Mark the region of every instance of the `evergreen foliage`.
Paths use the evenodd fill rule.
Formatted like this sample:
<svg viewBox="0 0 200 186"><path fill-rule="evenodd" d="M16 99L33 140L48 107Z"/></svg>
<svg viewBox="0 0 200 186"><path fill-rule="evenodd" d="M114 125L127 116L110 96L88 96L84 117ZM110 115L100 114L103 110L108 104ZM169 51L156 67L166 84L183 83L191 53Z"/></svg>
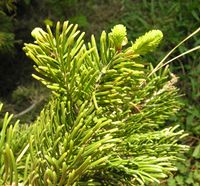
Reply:
<svg viewBox="0 0 200 186"><path fill-rule="evenodd" d="M125 40L127 44L126 29L123 25L116 25L108 35L104 30L100 38L99 49L92 34L90 42L86 44L83 39L85 34L77 30L78 26L65 21L62 26L58 21L54 34L48 25L46 31L36 27L31 34L35 39L34 43L25 44L24 51L35 63L34 67L38 73L32 75L53 91L52 99L47 104L34 124L27 128L20 128L16 133L12 132L13 139L20 138L10 145L12 137L9 138L13 124L8 129L7 118L4 119L3 127L0 137L3 155L0 159L1 167L0 177L3 184L22 183L26 185L140 185L156 182L167 177L171 171L175 171L174 161L178 159L177 154L185 151L188 147L177 142L185 136L182 130L177 130L178 126L167 126L166 122L177 113L181 105L178 100L178 90L174 85L178 78L170 72L167 66L149 76L154 68L143 58L144 54L155 49L162 38L162 32L154 29L138 39L130 46L123 48ZM4 135L8 136L6 142Z"/></svg>

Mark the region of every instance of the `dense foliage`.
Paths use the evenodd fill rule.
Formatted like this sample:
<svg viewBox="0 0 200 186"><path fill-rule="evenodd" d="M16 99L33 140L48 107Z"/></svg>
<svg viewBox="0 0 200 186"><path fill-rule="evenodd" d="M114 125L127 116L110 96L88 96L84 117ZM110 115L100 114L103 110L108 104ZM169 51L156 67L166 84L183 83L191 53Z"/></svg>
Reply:
<svg viewBox="0 0 200 186"><path fill-rule="evenodd" d="M97 48L95 37L91 35L91 42L84 44L84 34L77 30L77 26L66 22L61 25L58 21L54 35L48 25L46 32L40 28L36 28L32 31L32 35L35 39L34 43L25 44L24 51L36 63L35 68L38 74L33 76L52 90L53 96L36 121L30 127L23 129L18 127L18 123L8 126L12 116L6 115L3 120L1 134L1 184L18 183L37 185L131 185L155 182L167 177L171 171L177 170L173 162L178 159L177 154L185 151L188 147L177 142L185 136L182 130L177 131L177 127L165 127L164 124L178 112L180 105L177 99L177 90L174 86L177 80L176 76L171 73L167 66L152 74L153 66L144 60L142 56L156 48L163 36L161 31L153 30L140 37L128 47L122 47L128 43L126 35L126 28L122 25L116 25L109 34L103 31L100 40L100 49Z"/></svg>
<svg viewBox="0 0 200 186"><path fill-rule="evenodd" d="M24 123L31 123L37 116L47 96L48 91L37 84L29 77L32 72L32 64L24 55L22 49L23 43L32 41L30 33L35 26L39 26L43 27L43 23L51 25L54 25L54 21L69 19L72 23L77 23L81 26L81 30L87 30L86 39L88 41L91 33L95 33L99 37L101 30L110 28L115 24L122 23L127 26L129 40L133 40L141 34L152 29L161 29L165 36L164 41L161 46L161 49L154 52L154 55L145 55L144 57L156 65L160 58L183 38L188 35L199 26L200 14L199 2L196 0L186 1L188 0L167 1L163 0L156 1L152 0L133 1L129 0L87 1L75 0L61 1L55 0L49 1L45 0L41 1L23 0L19 1L7 0L2 0L0 3L0 96L0 100L5 103L3 113L6 110L16 114L14 119L19 118ZM170 178L168 185L174 186L177 185L199 184L199 177L200 167L199 169L200 147L199 138L200 134L199 129L200 115L199 111L200 81L199 77L200 72L199 65L200 56L198 51L194 53L176 60L170 67L172 71L180 77L178 83L180 90L183 95L181 100L185 105L179 113L179 117L175 121L180 123L181 127L191 133L183 142L191 146L191 150L186 155L187 161L177 163L179 171L178 175L175 175L175 179ZM199 35L195 35L191 40L180 47L171 56L180 54L192 46L200 44ZM1 117L4 114L0 113Z"/></svg>

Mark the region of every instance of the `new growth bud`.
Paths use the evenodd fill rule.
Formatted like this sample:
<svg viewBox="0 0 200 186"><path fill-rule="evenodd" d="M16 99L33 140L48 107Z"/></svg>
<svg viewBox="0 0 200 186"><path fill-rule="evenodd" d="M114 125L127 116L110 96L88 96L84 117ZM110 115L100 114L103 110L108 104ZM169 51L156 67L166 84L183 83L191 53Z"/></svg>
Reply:
<svg viewBox="0 0 200 186"><path fill-rule="evenodd" d="M127 43L127 39L126 35L127 35L126 31L126 27L124 25L120 24L115 26L114 26L111 33L111 37L114 43L115 47L117 50L121 50L122 46L126 45Z"/></svg>
<svg viewBox="0 0 200 186"><path fill-rule="evenodd" d="M158 45L162 39L163 37L163 33L159 30L152 30L148 32L144 35L138 38L132 46L133 47L131 47L134 52L135 53L143 55L149 52L152 52Z"/></svg>
<svg viewBox="0 0 200 186"><path fill-rule="evenodd" d="M37 27L34 29L33 30L31 33L32 36L37 40L41 40L42 41L44 37L47 33L45 31L44 32L42 28Z"/></svg>

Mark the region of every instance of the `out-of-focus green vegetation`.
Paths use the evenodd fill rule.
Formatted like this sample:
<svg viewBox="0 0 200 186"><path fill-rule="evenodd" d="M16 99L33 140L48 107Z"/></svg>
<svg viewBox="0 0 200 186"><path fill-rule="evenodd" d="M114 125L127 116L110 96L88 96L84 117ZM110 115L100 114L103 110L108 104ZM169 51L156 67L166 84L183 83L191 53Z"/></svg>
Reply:
<svg viewBox="0 0 200 186"><path fill-rule="evenodd" d="M90 0L86 1L76 0L50 0L37 1L29 0L23 0L19 1L11 0L2 0L0 3L0 92L1 100L6 103L5 107L10 111L17 114L28 108L39 99L43 94L46 98L46 91L41 90L40 86L34 83L30 76L32 69L32 64L24 55L22 48L24 42L33 41L30 37L30 33L33 28L37 26L43 27L45 23L53 26L53 22L60 20L69 20L74 23L78 23L83 31L87 31L89 37L92 32L98 36L103 29L108 30L114 25L118 23L124 24L127 28L130 39L134 41L136 37L151 29L156 28L161 30L164 34L164 39L160 48L152 59L152 57L146 58L156 65L164 55L184 38L200 26L200 8L198 0L179 0L175 1L155 0L108 0L94 1ZM170 67L174 73L180 76L178 85L182 94L182 101L185 105L177 119L181 126L190 134L186 141L182 142L189 144L191 147L190 153L186 154L187 161L183 163L178 162L179 172L174 176L175 180L171 178L162 184L171 186L180 185L200 185L199 177L200 168L199 164L200 154L200 52L196 51L173 62ZM198 34L185 44L178 48L171 57L175 56L191 48L200 44L200 36ZM21 119L30 123L40 108L36 106L32 111L31 109L32 114L30 118L30 112L21 116ZM39 95L36 90L40 90Z"/></svg>

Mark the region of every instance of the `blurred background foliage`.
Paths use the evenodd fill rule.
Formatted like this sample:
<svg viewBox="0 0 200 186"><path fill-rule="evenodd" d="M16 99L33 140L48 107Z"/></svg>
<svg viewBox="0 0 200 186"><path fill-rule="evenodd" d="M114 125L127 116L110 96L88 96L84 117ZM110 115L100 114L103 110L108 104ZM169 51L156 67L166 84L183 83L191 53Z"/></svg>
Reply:
<svg viewBox="0 0 200 186"><path fill-rule="evenodd" d="M0 0L0 99L5 105L6 111L16 114L16 118L20 118L25 123L31 123L37 115L48 97L48 91L35 82L31 77L33 63L27 58L22 50L23 42L33 42L30 33L34 27L43 27L47 24L53 26L56 21L60 21L69 20L73 23L77 23L82 31L87 31L86 40L89 40L90 34L94 34L98 37L102 29L108 30L116 24L124 24L127 28L129 34L128 38L130 38L133 42L135 38L149 30L154 29L160 29L164 34L164 41L153 57L146 58L156 65L164 55L184 38L200 26L200 11L199 0L177 0L175 1L155 0L56 0ZM185 106L180 112L177 121L190 135L183 143L189 144L191 148L190 152L184 155L188 159L184 163L178 162L177 164L179 171L163 183L163 185L175 186L178 185L192 185L196 186L200 185L200 86L200 54L198 51L181 58L172 63L170 67L174 73L180 77L178 85L180 89L180 94L183 95L181 99ZM198 34L185 44L178 48L171 58L191 48L200 44L200 36Z"/></svg>

